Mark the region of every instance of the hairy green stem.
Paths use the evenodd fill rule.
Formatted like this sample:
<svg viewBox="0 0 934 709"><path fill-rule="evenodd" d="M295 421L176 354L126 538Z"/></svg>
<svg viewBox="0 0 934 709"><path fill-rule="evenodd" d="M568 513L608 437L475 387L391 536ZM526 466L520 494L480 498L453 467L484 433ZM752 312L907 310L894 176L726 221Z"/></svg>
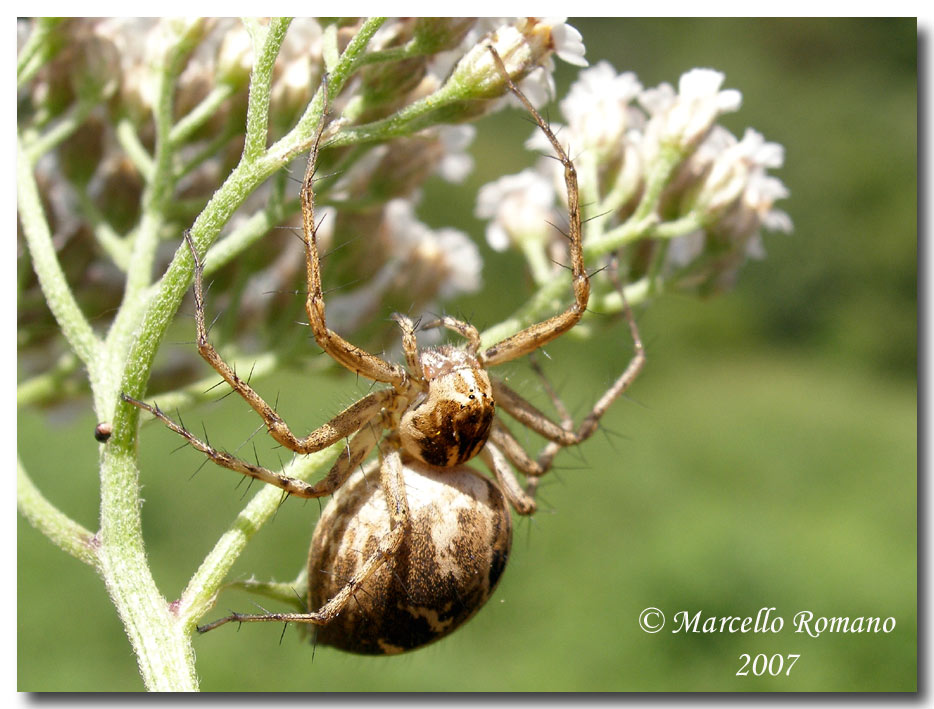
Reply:
<svg viewBox="0 0 934 709"><path fill-rule="evenodd" d="M222 104L236 93L236 87L228 83L222 83L212 89L208 95L183 118L173 126L169 135L169 140L173 148L177 148L185 142L209 120L213 117L220 108Z"/></svg>
<svg viewBox="0 0 934 709"><path fill-rule="evenodd" d="M178 613L191 628L211 607L216 594L232 566L249 540L275 513L282 501L283 493L278 488L267 485L257 492L208 555L183 592L178 603ZM345 444L339 442L328 448L296 460L294 465L286 465L287 475L303 480L307 480L326 471Z"/></svg>
<svg viewBox="0 0 934 709"><path fill-rule="evenodd" d="M291 18L273 18L268 28L263 31L256 29L251 33L254 43L254 51L257 57L251 78L247 115L247 121L243 160L247 161L256 159L265 151L269 116L269 105L271 93L271 80L276 58L287 30L291 22Z"/></svg>
<svg viewBox="0 0 934 709"><path fill-rule="evenodd" d="M96 550L97 542L92 532L75 522L47 500L36 487L26 472L19 458L17 458L17 502L20 513L35 527L61 549L77 559L99 570L99 562Z"/></svg>
<svg viewBox="0 0 934 709"><path fill-rule="evenodd" d="M153 159L141 141L134 125L127 117L117 123L115 130L116 137L124 152L139 172L145 182L152 181L154 168Z"/></svg>
<svg viewBox="0 0 934 709"><path fill-rule="evenodd" d="M345 50L332 66L328 65L329 74L327 79L328 101L339 94L359 64L370 39L386 20L385 16L365 19L360 29L351 40ZM309 149L313 138L313 130L319 120L325 100L323 93L320 88L295 127L285 136L271 146L267 153L267 159L283 164L296 155Z"/></svg>
<svg viewBox="0 0 934 709"><path fill-rule="evenodd" d="M22 145L17 140L17 199L20 221L36 274L48 305L70 347L92 371L96 368L102 343L92 330L74 298L57 258L48 224L45 218L36 182L30 162L23 153Z"/></svg>
<svg viewBox="0 0 934 709"><path fill-rule="evenodd" d="M284 203L272 198L266 208L254 214L241 224L227 236L215 243L208 253L205 259L205 275L209 275L218 270L230 262L260 238L281 222L284 217L298 211L298 201L294 200Z"/></svg>
<svg viewBox="0 0 934 709"><path fill-rule="evenodd" d="M82 100L70 107L62 117L57 120L53 126L29 142L26 146L26 157L32 166L45 154L72 135L84 122L92 109L98 104L95 96L95 99Z"/></svg>

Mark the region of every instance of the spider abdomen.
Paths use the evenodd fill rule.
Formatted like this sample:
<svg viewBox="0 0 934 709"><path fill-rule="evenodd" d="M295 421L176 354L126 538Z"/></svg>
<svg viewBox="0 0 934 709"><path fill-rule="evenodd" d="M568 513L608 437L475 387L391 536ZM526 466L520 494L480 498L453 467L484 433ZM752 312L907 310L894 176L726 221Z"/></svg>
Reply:
<svg viewBox="0 0 934 709"><path fill-rule="evenodd" d="M395 654L415 649L447 635L471 617L489 599L505 567L511 545L511 520L507 503L496 483L465 466L441 469L406 459L403 473L410 511L409 526L399 550L363 583L339 615L326 625L317 629L317 642L360 654ZM390 519L383 490L359 474L338 490L316 527L309 556L309 607L318 608L334 596L364 563L390 529Z"/></svg>
<svg viewBox="0 0 934 709"><path fill-rule="evenodd" d="M462 464L477 455L488 438L495 411L492 388L489 377L472 354L452 347L443 347L424 351L421 356L421 362L428 390L404 412L399 425L399 433L402 446L411 456L430 465L448 467Z"/></svg>

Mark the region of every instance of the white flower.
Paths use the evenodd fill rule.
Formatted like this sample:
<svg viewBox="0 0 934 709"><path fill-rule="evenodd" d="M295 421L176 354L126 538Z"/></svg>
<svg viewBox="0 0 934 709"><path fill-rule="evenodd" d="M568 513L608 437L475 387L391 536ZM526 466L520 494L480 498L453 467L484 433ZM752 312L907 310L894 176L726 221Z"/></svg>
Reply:
<svg viewBox="0 0 934 709"><path fill-rule="evenodd" d="M704 250L705 242L705 235L703 230L698 229L687 234L675 238L671 240L666 256L668 263L676 268L680 268L686 266L700 256Z"/></svg>
<svg viewBox="0 0 934 709"><path fill-rule="evenodd" d="M330 296L328 304L328 316L340 329L353 330L373 317L379 310L389 292L402 292L410 303L419 309L424 309L429 301L449 299L461 293L476 292L481 286L482 259L476 246L465 233L447 227L434 231L416 217L413 203L405 199L393 199L386 204L378 234L380 243L374 247L384 250L386 255L380 268L361 286L348 292Z"/></svg>
<svg viewBox="0 0 934 709"><path fill-rule="evenodd" d="M567 95L560 103L561 112L568 122L570 136L564 139L582 152L592 148L604 153L618 152L627 131L634 128L641 129L645 121L644 114L631 103L639 95L643 88L636 75L630 72L618 75L608 62L602 61L593 67L581 72Z"/></svg>
<svg viewBox="0 0 934 709"><path fill-rule="evenodd" d="M405 269L417 269L421 266L428 266L425 271L437 278L436 291L441 298L449 298L461 292L474 292L479 289L482 261L477 246L462 232L448 227L434 231L416 218L412 202L404 199L394 199L387 203L384 214L388 237L393 244L392 259L403 265Z"/></svg>
<svg viewBox="0 0 934 709"><path fill-rule="evenodd" d="M440 263L441 271L444 276L438 295L441 299L449 299L460 293L475 293L481 288L482 259L475 244L465 233L453 228L442 228L435 232L436 260Z"/></svg>
<svg viewBox="0 0 934 709"><path fill-rule="evenodd" d="M685 165L677 182L688 197L686 208L696 212L704 226L686 235L673 239L667 253L667 265L679 271L696 262L698 266L678 276L681 287L705 286L720 289L729 287L735 281L738 270L746 260L764 258L765 251L760 229L789 232L793 226L787 214L774 208L775 202L788 196L789 192L781 180L767 173L768 169L781 167L784 161L784 150L781 145L766 141L760 133L748 128L740 141L724 128L715 125ZM714 259L703 259L705 254Z"/></svg>
<svg viewBox="0 0 934 709"><path fill-rule="evenodd" d="M494 250L503 251L512 244L530 238L544 239L549 229L548 222L553 220L552 211L555 196L554 189L548 179L536 170L528 169L514 175L506 176L485 185L479 190L475 216L482 219L491 219L486 230L487 241Z"/></svg>
<svg viewBox="0 0 934 709"><path fill-rule="evenodd" d="M657 87L643 91L638 100L651 116L646 132L649 151L656 150L661 143L676 145L683 153L692 150L707 135L717 118L724 113L737 111L743 98L738 90L720 90L724 77L723 73L710 69L693 69L681 76L677 95L669 84L664 83Z"/></svg>
<svg viewBox="0 0 934 709"><path fill-rule="evenodd" d="M741 142L730 136L734 144L725 149L713 162L700 193L698 203L715 212L724 211L730 204L737 203L732 212L723 220L731 232L749 239L763 226L772 230L791 231L791 221L787 214L773 209L775 201L789 197L789 192L781 180L767 173L768 168L780 168L784 161L784 148L779 144L765 141L764 137L755 130L747 129Z"/></svg>
<svg viewBox="0 0 934 709"><path fill-rule="evenodd" d="M550 25L555 54L566 63L583 67L588 66L588 62L584 57L586 51L581 33L575 28L566 24L567 17L560 18L543 18L542 23Z"/></svg>
<svg viewBox="0 0 934 709"><path fill-rule="evenodd" d="M587 66L588 62L584 59L585 49L580 32L566 23L566 17L553 18L530 18L537 21L536 28L549 28L554 54L567 63L577 66ZM538 67L534 69L519 83L519 87L534 106L539 108L554 98L556 93L554 78L555 65L552 55L547 55ZM515 96L510 95L508 101L517 107L521 104Z"/></svg>

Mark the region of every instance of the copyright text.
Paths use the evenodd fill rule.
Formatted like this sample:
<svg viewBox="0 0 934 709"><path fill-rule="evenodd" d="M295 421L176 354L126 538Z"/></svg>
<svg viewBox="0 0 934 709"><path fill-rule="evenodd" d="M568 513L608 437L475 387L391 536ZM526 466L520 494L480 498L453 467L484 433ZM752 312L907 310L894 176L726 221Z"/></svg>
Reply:
<svg viewBox="0 0 934 709"><path fill-rule="evenodd" d="M701 610L692 614L684 610L676 612L673 617L671 633L779 633L786 627L785 619L776 613L776 607L763 607L753 616L705 616ZM790 626L795 633L803 633L815 639L824 633L839 634L889 634L897 627L895 617L861 616L853 617L816 615L808 610L802 610L795 613Z"/></svg>

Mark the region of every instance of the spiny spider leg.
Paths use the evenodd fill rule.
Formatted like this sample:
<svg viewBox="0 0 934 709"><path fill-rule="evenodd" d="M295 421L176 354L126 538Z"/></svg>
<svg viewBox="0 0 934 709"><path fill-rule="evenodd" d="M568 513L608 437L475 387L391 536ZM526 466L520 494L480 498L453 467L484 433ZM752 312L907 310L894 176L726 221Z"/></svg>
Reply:
<svg viewBox="0 0 934 709"><path fill-rule="evenodd" d="M576 325L585 312L589 300L590 286L583 259L579 194L576 172L573 163L545 121L511 79L502 60L494 48L489 46L494 60L509 89L522 103L551 143L559 160L564 167L568 204L569 229L568 233L575 300L565 311L546 320L532 325L488 348L480 356L480 362L486 366L498 365L525 355L545 345Z"/></svg>
<svg viewBox="0 0 934 709"><path fill-rule="evenodd" d="M408 526L410 514L405 492L401 458L398 450L390 450L380 465L380 485L386 496L390 517L390 532L382 537L376 549L372 552L363 565L345 585L317 611L307 613L233 614L197 628L201 634L229 622L291 622L307 624L325 625L336 617L370 576L395 554L404 539Z"/></svg>
<svg viewBox="0 0 934 709"><path fill-rule="evenodd" d="M443 327L459 334L467 340L467 345L466 349L471 355L476 355L481 345L480 335L476 327L464 321L459 320L450 316L442 316L442 317L424 324L421 329L430 329L439 327Z"/></svg>
<svg viewBox="0 0 934 709"><path fill-rule="evenodd" d="M194 288L197 346L200 354L222 377L262 418L271 436L280 444L297 453L306 454L321 450L360 429L363 424L375 416L382 407L389 405L395 394L392 390L384 390L372 393L349 407L327 423L302 438L295 437L288 425L265 400L224 361L209 341L206 328L203 289L203 261L199 258L190 234L186 231L184 236L194 258ZM125 395L124 400L141 408L153 409Z"/></svg>
<svg viewBox="0 0 934 709"><path fill-rule="evenodd" d="M499 448L510 462L514 466L528 476L540 476L544 472L536 460L532 459L522 446L505 426L495 419L489 440Z"/></svg>
<svg viewBox="0 0 934 709"><path fill-rule="evenodd" d="M353 345L327 327L321 280L319 255L316 238L316 227L314 213L314 179L321 138L324 129L327 106L325 102L303 179L300 197L306 257L307 291L306 309L314 336L320 347L334 359L349 370L375 381L389 383L401 390L407 382L407 374L401 366L390 363Z"/></svg>
<svg viewBox="0 0 934 709"><path fill-rule="evenodd" d="M531 515L536 511L537 506L533 498L524 491L507 461L506 456L489 440L480 453L480 457L494 475L502 491L517 513L521 515Z"/></svg>
<svg viewBox="0 0 934 709"><path fill-rule="evenodd" d="M623 286L618 273L618 263L614 258L609 267L609 275L622 299L623 309L633 342L634 354L624 371L597 402L592 410L584 419L574 435L578 443L591 436L598 428L599 420L616 398L626 391L639 374L645 363L645 350L632 311L626 298ZM550 441L539 456L538 462L543 471L550 469L555 456L566 445L556 441ZM565 407L561 405L557 408L563 412L563 416L568 416Z"/></svg>
<svg viewBox="0 0 934 709"><path fill-rule="evenodd" d="M163 413L160 409L122 394L123 400L151 413L173 431L184 437L191 446L205 454L211 460L218 465L273 485L292 495L303 498L314 498L330 495L343 484L356 467L362 463L379 441L381 429L367 425L368 421L363 422L356 433L351 437L348 445L335 462L326 477L317 483L311 484L265 468L218 450L196 437ZM379 414L381 407L377 406L370 420L374 420Z"/></svg>
<svg viewBox="0 0 934 709"><path fill-rule="evenodd" d="M566 409L549 386L545 386L563 420L560 426L501 381L492 379L495 398L499 407L521 423L549 440L536 461L530 461L519 444L504 427L494 427L490 439L501 447L510 461L531 478L529 492L534 491L538 477L545 474L551 468L555 456L563 448L583 442L597 430L600 419L616 398L626 391L641 371L645 363L645 354L639 331L617 275L614 261L610 271L615 286L623 299L623 308L633 342L634 354L622 373L599 399L590 412L575 430Z"/></svg>
<svg viewBox="0 0 934 709"><path fill-rule="evenodd" d="M412 320L408 317L399 313L394 313L391 318L399 324L402 331L402 345L404 354L409 371L418 382L424 382L424 377L422 365L419 354L415 332L415 325Z"/></svg>

